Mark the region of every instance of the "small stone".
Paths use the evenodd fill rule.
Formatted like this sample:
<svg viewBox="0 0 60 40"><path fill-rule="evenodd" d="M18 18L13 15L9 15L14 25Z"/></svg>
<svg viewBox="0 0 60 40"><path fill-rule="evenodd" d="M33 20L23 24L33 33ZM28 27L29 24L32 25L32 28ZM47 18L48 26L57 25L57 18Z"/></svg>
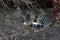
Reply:
<svg viewBox="0 0 60 40"><path fill-rule="evenodd" d="M23 34L24 37L26 34Z"/></svg>
<svg viewBox="0 0 60 40"><path fill-rule="evenodd" d="M39 30L34 30L34 32L39 32Z"/></svg>

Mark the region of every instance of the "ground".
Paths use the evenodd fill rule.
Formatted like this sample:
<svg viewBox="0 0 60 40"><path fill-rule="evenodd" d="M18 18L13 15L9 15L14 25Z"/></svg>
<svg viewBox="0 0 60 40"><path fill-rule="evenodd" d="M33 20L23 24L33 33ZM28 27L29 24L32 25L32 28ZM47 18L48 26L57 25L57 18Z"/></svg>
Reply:
<svg viewBox="0 0 60 40"><path fill-rule="evenodd" d="M23 18L21 17L21 12L20 12L21 10L14 10L14 9L10 10L8 12L5 13L1 11L0 11L0 40L60 40L60 25L59 25L55 23L55 25L52 26L52 27L49 27L46 24L44 28L34 28L35 27L25 26L25 25L23 25ZM13 10L14 10L14 11Z"/></svg>

